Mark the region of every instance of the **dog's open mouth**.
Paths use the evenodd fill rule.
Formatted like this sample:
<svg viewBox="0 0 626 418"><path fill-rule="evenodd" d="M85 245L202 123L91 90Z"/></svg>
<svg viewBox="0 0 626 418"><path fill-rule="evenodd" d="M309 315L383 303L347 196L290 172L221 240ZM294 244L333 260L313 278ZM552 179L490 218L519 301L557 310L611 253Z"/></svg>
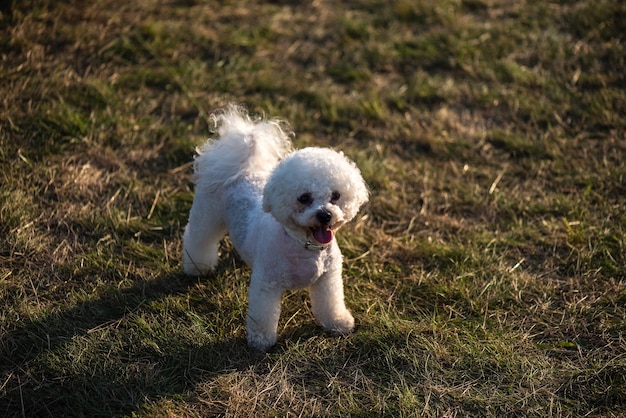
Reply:
<svg viewBox="0 0 626 418"><path fill-rule="evenodd" d="M332 241L334 234L332 230L329 225L319 225L321 226L311 228L311 231L315 240L320 244L324 245L329 243Z"/></svg>

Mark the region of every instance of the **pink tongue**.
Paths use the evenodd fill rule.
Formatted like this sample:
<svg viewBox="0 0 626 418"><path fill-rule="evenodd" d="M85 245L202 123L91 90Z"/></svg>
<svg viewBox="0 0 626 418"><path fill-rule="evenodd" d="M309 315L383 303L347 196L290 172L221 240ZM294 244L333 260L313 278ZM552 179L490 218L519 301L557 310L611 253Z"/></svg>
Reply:
<svg viewBox="0 0 626 418"><path fill-rule="evenodd" d="M321 227L314 228L313 231L313 235L315 239L315 240L321 244L326 244L332 241L333 237L333 231L327 226L319 226Z"/></svg>

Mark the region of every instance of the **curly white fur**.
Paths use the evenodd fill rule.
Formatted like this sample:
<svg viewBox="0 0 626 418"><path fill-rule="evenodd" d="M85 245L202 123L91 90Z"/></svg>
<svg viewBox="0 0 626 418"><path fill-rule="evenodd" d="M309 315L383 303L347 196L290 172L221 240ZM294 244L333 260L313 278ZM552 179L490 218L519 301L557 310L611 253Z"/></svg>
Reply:
<svg viewBox="0 0 626 418"><path fill-rule="evenodd" d="M251 120L242 108L231 106L216 117L219 138L200 147L195 162L196 192L183 238L183 266L185 273L193 275L204 274L213 269L218 261L218 244L227 232L243 260L252 267L249 297L247 328L248 345L260 351L266 351L276 343L281 297L285 290L306 288L310 291L312 310L319 323L334 334L342 335L353 331L354 319L345 306L341 273L342 257L334 236L338 228L353 218L368 199L368 191L358 168L342 154L329 149L309 148L291 152L291 145L279 122L274 120Z"/></svg>

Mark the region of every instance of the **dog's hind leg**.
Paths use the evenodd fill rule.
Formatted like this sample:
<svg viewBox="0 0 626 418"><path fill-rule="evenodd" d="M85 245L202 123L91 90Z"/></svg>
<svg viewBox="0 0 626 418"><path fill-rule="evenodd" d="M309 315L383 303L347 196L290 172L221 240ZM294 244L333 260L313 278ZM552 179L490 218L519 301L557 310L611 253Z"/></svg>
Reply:
<svg viewBox="0 0 626 418"><path fill-rule="evenodd" d="M183 237L183 269L187 275L200 275L205 274L214 268L218 261L218 250L220 242L226 234L227 230L223 220L220 208L216 207L218 203L213 196L200 190L196 190L196 194L190 211L189 222L185 229Z"/></svg>

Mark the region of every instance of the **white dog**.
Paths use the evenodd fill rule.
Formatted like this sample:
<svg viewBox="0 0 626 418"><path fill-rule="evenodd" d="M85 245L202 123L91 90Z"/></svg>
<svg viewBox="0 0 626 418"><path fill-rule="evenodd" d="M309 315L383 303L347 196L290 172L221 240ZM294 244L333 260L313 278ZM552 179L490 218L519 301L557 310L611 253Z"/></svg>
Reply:
<svg viewBox="0 0 626 418"><path fill-rule="evenodd" d="M320 324L337 336L349 333L354 329L354 320L344 303L342 276L342 256L334 236L342 225L354 218L360 208L368 199L368 190L356 165L341 154L329 149L309 148L291 152L291 143L277 120L251 120L244 110L234 105L216 115L219 138L198 148L194 166L196 185L195 196L183 238L183 269L189 275L204 274L213 269L218 260L218 245L226 233L245 262L252 268L247 323L247 339L250 347L265 352L276 343L281 297L285 290L309 288L313 313Z"/></svg>

